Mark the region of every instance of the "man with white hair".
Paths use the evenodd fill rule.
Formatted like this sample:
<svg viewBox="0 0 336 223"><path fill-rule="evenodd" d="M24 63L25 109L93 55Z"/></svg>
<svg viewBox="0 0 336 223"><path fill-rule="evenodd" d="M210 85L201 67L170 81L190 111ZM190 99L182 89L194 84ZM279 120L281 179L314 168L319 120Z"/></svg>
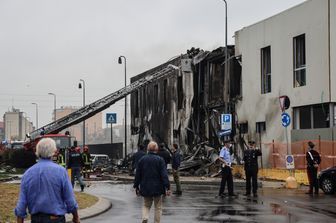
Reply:
<svg viewBox="0 0 336 223"><path fill-rule="evenodd" d="M28 208L28 210L31 215L32 223L65 223L65 213L72 213L74 223L78 223L80 222L77 210L78 209L78 205L75 199L71 184L65 168L58 165L50 160L56 151L56 144L54 140L50 138L45 138L40 140L36 147L36 155L39 159L39 161L25 172L22 178L19 199L15 211L18 223L23 223L24 219L27 215L26 209Z"/></svg>
<svg viewBox="0 0 336 223"><path fill-rule="evenodd" d="M139 194L144 197L144 204L142 214L142 223L147 223L149 216L149 212L153 202L154 201L155 212L154 217L154 223L160 223L160 219L162 214L162 195L170 196L170 185L167 171L166 166L164 161L161 157L157 155L158 150L158 146L156 142L152 141L147 145L148 154L144 156L140 159L137 167L136 174L134 182L134 187L138 196Z"/></svg>

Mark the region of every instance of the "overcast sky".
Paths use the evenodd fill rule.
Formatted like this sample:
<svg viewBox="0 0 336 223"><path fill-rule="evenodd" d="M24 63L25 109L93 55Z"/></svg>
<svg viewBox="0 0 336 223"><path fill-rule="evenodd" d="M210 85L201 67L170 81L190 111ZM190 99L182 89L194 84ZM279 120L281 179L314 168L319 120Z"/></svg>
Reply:
<svg viewBox="0 0 336 223"><path fill-rule="evenodd" d="M56 93L57 97L57 107L64 106L82 106L82 90L78 89L79 79L84 79L86 83L86 102L90 103L119 89L124 86L124 66L117 63L118 56L123 55L127 58L127 74L129 83L129 78L164 62L177 55L184 53L192 47L198 47L205 50L211 50L224 45L224 2L219 0L39 0L0 0L0 109L1 121L4 113L14 107L26 112L35 125L35 106L30 103L38 103L39 115L39 127L47 124L52 120L53 98L48 92ZM234 44L233 36L235 31L278 13L304 1L300 0L227 0L228 6L228 44ZM120 101L104 112L118 112L118 122L122 123L124 102Z"/></svg>

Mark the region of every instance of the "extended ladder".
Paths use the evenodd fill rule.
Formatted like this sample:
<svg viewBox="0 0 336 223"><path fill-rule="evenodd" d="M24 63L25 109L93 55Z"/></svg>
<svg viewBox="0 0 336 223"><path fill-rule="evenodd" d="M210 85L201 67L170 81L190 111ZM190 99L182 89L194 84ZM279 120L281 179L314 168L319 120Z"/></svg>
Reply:
<svg viewBox="0 0 336 223"><path fill-rule="evenodd" d="M152 82L171 75L175 73L174 71L180 69L177 66L170 64L168 66L161 70L151 75L145 77L136 81L125 87L96 101L79 109L76 111L66 116L44 126L30 133L30 138L33 139L42 134L56 134L61 131L68 127L81 122L93 116L99 112L104 110L109 107L113 104L135 91L143 87Z"/></svg>

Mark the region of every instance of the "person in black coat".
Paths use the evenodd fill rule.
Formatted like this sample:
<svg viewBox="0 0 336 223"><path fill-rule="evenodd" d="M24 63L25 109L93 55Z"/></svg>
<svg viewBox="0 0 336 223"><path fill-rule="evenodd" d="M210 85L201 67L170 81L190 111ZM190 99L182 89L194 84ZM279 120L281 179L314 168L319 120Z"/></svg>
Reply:
<svg viewBox="0 0 336 223"><path fill-rule="evenodd" d="M78 181L80 185L82 193L84 190L85 184L83 181L82 174L81 176L81 171L84 165L84 163L80 152L80 148L78 147L74 148L73 146L70 152L69 157L68 167L71 168L71 182L73 187L74 187L75 179L75 177Z"/></svg>
<svg viewBox="0 0 336 223"><path fill-rule="evenodd" d="M145 155L146 155L145 148L143 145L140 145L138 151L133 155L132 160L132 168L134 172L135 173L140 159Z"/></svg>
<svg viewBox="0 0 336 223"><path fill-rule="evenodd" d="M260 150L261 149L257 149L254 141L249 141L249 143L248 147L244 152L244 159L243 157L244 163L244 167L246 179L246 194L244 195L249 196L251 193L251 179L252 181L252 190L254 197L257 197L258 181L257 183L258 173L258 156L261 156L262 154Z"/></svg>
<svg viewBox="0 0 336 223"><path fill-rule="evenodd" d="M318 190L319 190L317 175L318 165L320 164L321 160L320 154L315 150L314 149L315 145L310 140L308 143L308 150L306 154L307 166L307 173L309 181L309 191L305 194L313 194L313 188L315 188L315 194L318 194Z"/></svg>
<svg viewBox="0 0 336 223"><path fill-rule="evenodd" d="M179 168L181 164L181 155L179 149L178 144L174 143L172 149L172 172L175 184L176 184L176 191L173 192L173 194L180 195L182 195L181 183L180 182Z"/></svg>
<svg viewBox="0 0 336 223"><path fill-rule="evenodd" d="M169 164L171 160L171 156L169 152L167 150L164 143L161 143L160 146L159 150L157 154L158 155L163 158L163 160L165 161L166 169L168 164Z"/></svg>
<svg viewBox="0 0 336 223"><path fill-rule="evenodd" d="M148 154L142 157L139 162L137 168L133 187L135 188L136 194L144 197L144 203L142 215L142 222L148 222L149 212L153 202L154 202L155 211L154 218L154 222L159 222L162 214L162 195L170 196L170 185L167 171L166 166L164 161L161 157L157 155L158 149L157 143L152 141L148 144L147 151L148 149Z"/></svg>

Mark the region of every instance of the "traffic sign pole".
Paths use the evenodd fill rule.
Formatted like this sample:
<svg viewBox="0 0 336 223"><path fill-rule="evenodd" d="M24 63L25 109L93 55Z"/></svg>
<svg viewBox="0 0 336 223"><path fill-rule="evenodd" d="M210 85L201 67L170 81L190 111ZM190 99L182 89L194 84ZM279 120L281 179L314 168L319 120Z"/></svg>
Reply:
<svg viewBox="0 0 336 223"><path fill-rule="evenodd" d="M113 123L111 123L111 144L113 144Z"/></svg>

